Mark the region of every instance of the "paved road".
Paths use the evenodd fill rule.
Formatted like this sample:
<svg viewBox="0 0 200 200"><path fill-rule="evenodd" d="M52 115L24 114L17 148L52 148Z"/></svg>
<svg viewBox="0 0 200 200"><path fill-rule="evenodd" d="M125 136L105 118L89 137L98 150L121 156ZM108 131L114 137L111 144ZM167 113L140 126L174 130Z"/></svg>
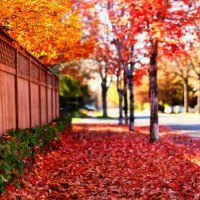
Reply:
<svg viewBox="0 0 200 200"><path fill-rule="evenodd" d="M159 114L159 124L162 125L166 125L176 130L180 130L184 133L188 134L195 137L200 137L200 115L198 114ZM140 126L141 125L149 125L149 115L143 115L139 114L141 115L136 115L136 125Z"/></svg>
<svg viewBox="0 0 200 200"><path fill-rule="evenodd" d="M159 114L159 124L162 125L166 125L176 130L180 130L184 133L188 134L195 137L200 137L200 114ZM88 119L73 119L73 123L98 123L106 123L117 124L119 120L115 119L102 119L90 118ZM135 121L135 125L138 126L148 126L149 124L149 113L145 112L139 112L137 113L136 114Z"/></svg>

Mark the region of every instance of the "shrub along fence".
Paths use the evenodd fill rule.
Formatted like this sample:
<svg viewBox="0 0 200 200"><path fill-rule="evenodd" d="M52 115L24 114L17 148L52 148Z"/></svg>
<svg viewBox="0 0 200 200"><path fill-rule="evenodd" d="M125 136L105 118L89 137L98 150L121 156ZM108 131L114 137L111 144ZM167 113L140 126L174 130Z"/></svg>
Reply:
<svg viewBox="0 0 200 200"><path fill-rule="evenodd" d="M28 173L28 172L35 161L37 154L41 152L43 153L51 151L51 150L59 148L62 144L59 133L70 128L71 124L71 117L62 117L64 118L59 118L55 120L50 124L48 124L40 128L18 129L12 129L7 132L7 135L3 135L0 139L0 195L8 189L9 191L9 183L11 187L14 185L18 187L20 186L20 177L24 172Z"/></svg>
<svg viewBox="0 0 200 200"><path fill-rule="evenodd" d="M9 129L14 128L29 128L33 127L42 126L51 121L59 116L58 83L58 77L53 73L45 66L25 50L14 47L14 40L7 35L4 31L0 29L0 135Z"/></svg>

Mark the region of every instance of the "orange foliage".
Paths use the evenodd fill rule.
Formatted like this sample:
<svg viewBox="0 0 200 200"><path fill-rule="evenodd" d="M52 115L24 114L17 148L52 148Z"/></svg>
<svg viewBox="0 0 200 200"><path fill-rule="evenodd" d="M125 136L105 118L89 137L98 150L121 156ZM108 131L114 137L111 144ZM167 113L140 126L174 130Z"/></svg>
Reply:
<svg viewBox="0 0 200 200"><path fill-rule="evenodd" d="M78 11L74 7L73 1L59 0L51 0L53 1L45 0L25 0L2 0L0 3L0 26L7 30L8 33L30 52L47 64L58 63L62 61L69 61L74 59L78 59L89 54L91 50L92 41L81 42L82 32L82 27ZM85 48L85 46L89 46L90 48Z"/></svg>

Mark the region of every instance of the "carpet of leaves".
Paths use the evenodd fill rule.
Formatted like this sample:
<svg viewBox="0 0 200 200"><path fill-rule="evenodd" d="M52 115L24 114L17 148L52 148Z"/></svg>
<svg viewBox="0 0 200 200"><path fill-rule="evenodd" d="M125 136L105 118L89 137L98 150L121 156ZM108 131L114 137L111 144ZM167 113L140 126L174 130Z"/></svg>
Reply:
<svg viewBox="0 0 200 200"><path fill-rule="evenodd" d="M74 125L71 131L66 132L62 136L60 144L55 145L55 150L45 155L38 155L35 163L31 170L21 178L21 188L15 188L12 184L8 186L8 193L1 196L0 199L21 199L25 200L30 199L56 199L61 200L70 199L74 200L78 199L97 200L118 199L123 200L127 199L152 200L166 200L170 199L187 200L200 200L200 140L182 136L177 133L170 130L165 127L161 127L161 139L157 142L153 143L149 143L148 129L144 127L136 129L134 132L129 132L127 127L114 125L105 124L103 125Z"/></svg>

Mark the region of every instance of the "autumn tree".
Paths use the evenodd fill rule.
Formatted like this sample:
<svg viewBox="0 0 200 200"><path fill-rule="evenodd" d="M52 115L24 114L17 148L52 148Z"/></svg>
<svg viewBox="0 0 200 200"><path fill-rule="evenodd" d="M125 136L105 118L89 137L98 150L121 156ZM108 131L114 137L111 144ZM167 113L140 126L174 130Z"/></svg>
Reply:
<svg viewBox="0 0 200 200"><path fill-rule="evenodd" d="M143 42L147 44L146 47L149 53L150 62L149 63L149 93L151 109L150 126L150 141L156 141L159 137L158 112L158 97L157 74L157 68L159 57L166 54L172 54L175 52L180 52L185 51L185 42L182 38L190 32L190 34L194 34L194 32L188 29L188 26L193 26L193 21L197 14L198 16L199 5L197 1L172 1L168 0L158 1L142 1L132 2L127 1L128 5L127 7L130 11L129 20L135 21L133 25L130 29L143 37Z"/></svg>
<svg viewBox="0 0 200 200"><path fill-rule="evenodd" d="M97 69L96 69L99 73L101 81L101 93L102 105L103 117L107 117L107 92L109 88L112 81L113 72L114 58L112 52L107 43L102 43L101 45L97 45L94 50L93 54L93 58L97 63Z"/></svg>
<svg viewBox="0 0 200 200"><path fill-rule="evenodd" d="M187 50L188 46L191 47L192 43L192 40L187 40L183 37L188 37L188 35L196 35L195 31L189 28L194 27L194 18L199 18L199 6L198 1L173 1L167 0L159 1L157 0L152 2L151 0L147 1L142 0L134 2L117 0L116 2L106 1L107 8L114 33L114 41L116 45L120 62L127 74L128 74L127 59L128 54L131 53L130 48L138 43L143 44L143 53L148 54L149 58L149 95L151 108L150 127L150 141L156 141L159 137L158 112L158 97L157 74L158 62L161 57L165 55L181 54ZM121 48L125 45L125 51Z"/></svg>
<svg viewBox="0 0 200 200"><path fill-rule="evenodd" d="M88 0L82 0L84 1L79 1L77 2L77 6L81 15L81 20L84 34L83 39L90 38L92 38L94 42L94 49L92 54L89 59L93 59L97 64L96 70L97 72L98 70L101 81L101 97L102 101L103 117L107 117L107 92L111 82L113 72L110 70L110 66L112 66L113 58L114 57L112 48L110 46L110 40L109 36L107 32L108 26L107 28L107 23L105 22L101 19L102 17L96 2L86 1Z"/></svg>
<svg viewBox="0 0 200 200"><path fill-rule="evenodd" d="M125 90L124 95L123 99L124 97L124 103L123 107L124 111L125 124L128 125L129 121L128 112L129 107L128 106L128 92L129 91ZM124 74L124 87L126 87L128 83L127 78L125 72Z"/></svg>
<svg viewBox="0 0 200 200"><path fill-rule="evenodd" d="M182 85L182 87L181 91L183 91L183 95L181 96L182 100L183 98L184 112L188 112L189 110L189 81L192 76L191 71L192 73L192 70L190 62L188 58L188 55L184 53L184 54L176 56L176 54L168 58L166 57L161 60L160 59L159 67L160 71L162 71L165 76L169 78L168 80L171 80L168 84L170 88L170 84L172 84L173 86L174 82L175 82L179 81L180 84L176 85L178 89L178 85ZM173 79L171 78L172 76L173 78Z"/></svg>
<svg viewBox="0 0 200 200"><path fill-rule="evenodd" d="M176 59L176 68L180 70L176 70L175 74L180 77L183 83L184 99L184 112L189 112L189 80L191 72L191 67L190 62L187 61L189 60L185 60L180 58L178 59Z"/></svg>
<svg viewBox="0 0 200 200"><path fill-rule="evenodd" d="M127 87L128 85L129 91L129 104L130 109L129 122L129 130L134 130L134 97L133 78L134 64L135 64L133 60L134 58L134 45L130 39L131 35L126 33L126 34L123 33L124 25L120 23L121 18L124 17L125 13L125 9L119 9L120 8L118 4L113 5L110 3L108 11L109 13L110 19L112 23L112 30L115 35L114 39L113 40L117 50L118 56L120 62L120 66L122 66L124 71L124 84L125 82L123 89L119 90L118 88L119 98L119 99L122 103L122 96L126 97L126 93ZM115 5L119 10L117 13L115 9ZM120 20L119 21L115 21L112 19L116 18ZM125 111L125 116L126 114L126 109ZM125 26L129 24L124 24L126 25ZM121 110L121 105L120 108ZM127 117L126 115L125 118Z"/></svg>
<svg viewBox="0 0 200 200"><path fill-rule="evenodd" d="M159 106L161 111L164 111L165 106L167 105L172 107L178 105L183 105L183 84L180 78L181 77L176 76L176 74L169 71L167 72L159 68L158 75L158 83L159 95L158 93L159 101Z"/></svg>
<svg viewBox="0 0 200 200"><path fill-rule="evenodd" d="M200 42L200 30L199 26L200 22L200 19L197 18L195 26L195 29L197 33L197 48L194 48L191 52L190 56L190 60L192 68L196 75L198 80L197 91L198 89L198 93L197 104L199 114L200 112L200 44L199 46Z"/></svg>
<svg viewBox="0 0 200 200"><path fill-rule="evenodd" d="M117 76L117 85L119 97L119 123L122 124L122 112L123 108L122 101L124 94L126 98L126 92L121 86L123 85L122 82L127 80L127 76L125 75L126 78L122 78L122 73L120 68L121 64L119 61L119 57L116 53L116 49L113 49L113 45L117 46L115 38L116 38L113 31L111 27L112 25L109 15L108 11L109 7L109 2L105 1L100 2L96 1L93 6L92 14L89 8L89 14L84 8L85 13L84 15L87 20L84 22L87 27L89 27L91 33L97 36L96 41L95 50L93 56L98 61L99 65L99 70L102 83L101 84L102 88L102 92L103 110L104 116L106 116L106 111L105 107L106 103L105 98L108 88L109 82L107 73L115 73ZM85 8L87 3L83 3ZM93 22L95 21L99 23L91 23L91 21ZM93 3L89 2L88 7L90 5ZM119 78L118 74L121 74ZM127 121L127 115L125 120ZM126 86L123 88L127 88ZM127 104L125 107L127 108ZM127 83L124 84L127 85Z"/></svg>
<svg viewBox="0 0 200 200"><path fill-rule="evenodd" d="M109 31L113 41L113 44L115 44L116 49L119 62L118 66L116 70L117 72L117 76L120 75L120 77L117 77L117 85L119 97L119 118L122 118L122 97L125 96L124 100L125 106L123 107L127 108L126 97L126 89L129 88L129 101L130 105L129 122L129 129L134 131L134 86L133 88L134 79L133 75L134 71L134 65L138 62L137 58L141 53L136 50L134 36L131 32L127 32L126 29L131 26L132 22L123 19L127 17L126 2L119 1L113 2L104 0L102 4L103 9L104 8L103 12L107 13L107 20L109 24L110 29ZM119 87L119 82L123 79L124 81L124 87ZM127 112L125 108L125 118L127 118ZM125 74L123 76L121 71ZM120 121L121 124L121 120Z"/></svg>
<svg viewBox="0 0 200 200"><path fill-rule="evenodd" d="M112 81L112 76L113 76L116 64L116 57L115 52L113 48L113 44L111 44L111 43L108 32L108 24L102 22L98 24L98 29L97 27L95 28L99 30L97 34L98 36L98 41L95 46L93 53L93 58L97 61L98 65L98 69L100 76L101 80L102 106L103 113L103 117L107 117L107 92L109 88Z"/></svg>
<svg viewBox="0 0 200 200"><path fill-rule="evenodd" d="M198 49L192 53L191 58L191 64L193 71L194 71L198 81L197 85L196 89L197 88L198 95L197 96L197 110L199 114L200 112L200 54Z"/></svg>

